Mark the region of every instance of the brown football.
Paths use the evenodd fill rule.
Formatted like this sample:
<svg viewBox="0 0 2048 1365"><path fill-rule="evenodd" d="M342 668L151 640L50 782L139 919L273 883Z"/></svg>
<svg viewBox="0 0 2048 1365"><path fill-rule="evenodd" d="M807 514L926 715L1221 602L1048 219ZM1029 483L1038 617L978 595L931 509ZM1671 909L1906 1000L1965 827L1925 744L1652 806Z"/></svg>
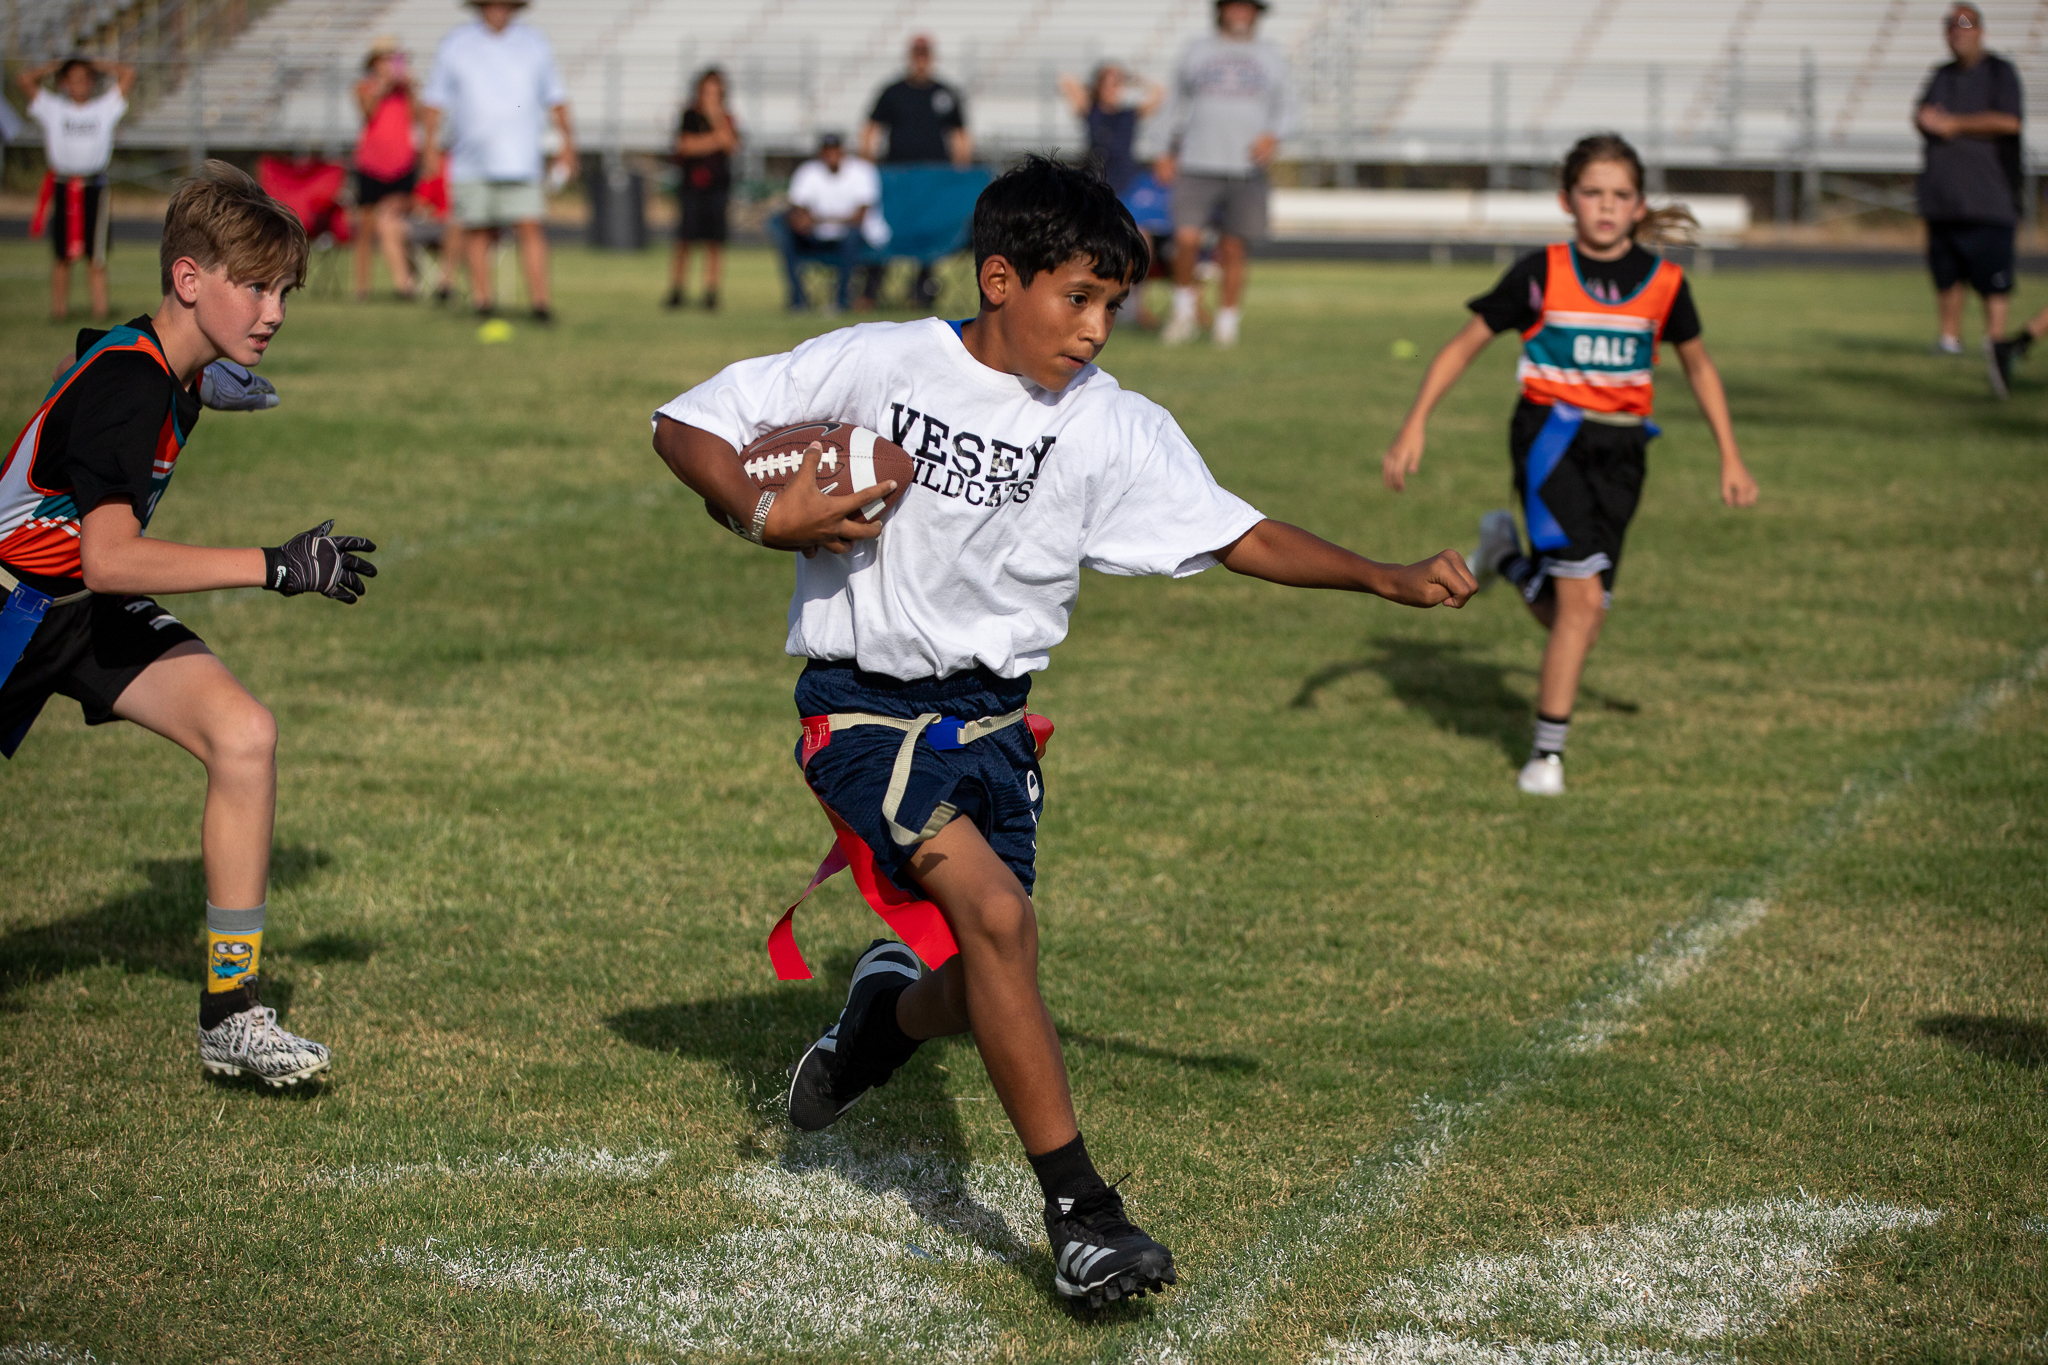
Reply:
<svg viewBox="0 0 2048 1365"><path fill-rule="evenodd" d="M870 523L881 520L912 485L916 472L914 461L901 447L862 427L835 421L814 421L781 429L758 438L738 454L746 473L758 489L782 489L800 470L807 447L815 441L824 447L816 474L821 492L831 496L844 496L893 479L897 485L893 492L862 507L855 518Z"/></svg>

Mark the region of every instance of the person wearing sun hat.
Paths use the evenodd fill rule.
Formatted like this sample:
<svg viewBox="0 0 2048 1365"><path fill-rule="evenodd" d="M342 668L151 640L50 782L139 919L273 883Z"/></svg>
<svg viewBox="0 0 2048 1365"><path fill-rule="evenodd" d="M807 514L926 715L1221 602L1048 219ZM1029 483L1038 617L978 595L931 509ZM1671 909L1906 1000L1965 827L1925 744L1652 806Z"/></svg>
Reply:
<svg viewBox="0 0 2048 1365"><path fill-rule="evenodd" d="M575 148L565 89L546 36L517 17L526 0L470 0L476 16L441 41L423 97L426 147L425 179L433 179L441 167L443 119L454 218L464 230L473 302L481 315L496 312L489 252L497 231L510 226L515 233L535 319L551 322L547 245L541 224L545 209L542 138L549 119L561 134L554 172L565 183L575 168Z"/></svg>

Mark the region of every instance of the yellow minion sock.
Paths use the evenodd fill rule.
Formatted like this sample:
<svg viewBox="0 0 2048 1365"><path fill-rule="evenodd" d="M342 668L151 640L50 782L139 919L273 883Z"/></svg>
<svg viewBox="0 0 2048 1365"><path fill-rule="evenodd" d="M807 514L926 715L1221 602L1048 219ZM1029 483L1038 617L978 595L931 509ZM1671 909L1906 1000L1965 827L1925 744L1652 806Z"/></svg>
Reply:
<svg viewBox="0 0 2048 1365"><path fill-rule="evenodd" d="M267 902L252 909L226 910L207 903L207 949L200 1025L208 1029L223 1019L257 1004L256 983Z"/></svg>

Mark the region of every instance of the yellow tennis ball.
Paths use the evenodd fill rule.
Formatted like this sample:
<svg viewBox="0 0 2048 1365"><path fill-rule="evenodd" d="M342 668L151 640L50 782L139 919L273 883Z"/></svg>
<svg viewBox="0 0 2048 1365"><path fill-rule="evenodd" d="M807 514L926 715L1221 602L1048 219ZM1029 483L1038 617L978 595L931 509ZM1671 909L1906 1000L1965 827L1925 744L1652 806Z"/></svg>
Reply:
<svg viewBox="0 0 2048 1365"><path fill-rule="evenodd" d="M490 319L480 325L477 332L478 341L487 344L500 343L510 341L515 333L511 323L503 319Z"/></svg>
<svg viewBox="0 0 2048 1365"><path fill-rule="evenodd" d="M1418 353L1418 349L1412 341L1405 339L1398 339L1393 342L1390 348L1392 358L1398 360L1410 360L1416 357Z"/></svg>

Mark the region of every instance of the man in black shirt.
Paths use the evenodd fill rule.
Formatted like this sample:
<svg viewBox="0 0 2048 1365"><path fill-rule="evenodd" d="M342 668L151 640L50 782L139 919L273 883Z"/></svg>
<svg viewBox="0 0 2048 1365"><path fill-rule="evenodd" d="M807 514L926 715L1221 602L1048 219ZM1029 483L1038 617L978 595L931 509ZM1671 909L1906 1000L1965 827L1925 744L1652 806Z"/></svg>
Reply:
<svg viewBox="0 0 2048 1365"><path fill-rule="evenodd" d="M1940 329L1936 351L1961 355L1960 331L1966 283L1984 299L1987 353L2004 331L2014 269L2014 235L2020 207L2020 136L2024 107L2020 77L2010 62L1984 50L1984 18L1973 3L1954 4L1945 20L1945 35L1955 60L1933 71L1916 104L1915 125L1924 139L1924 167L1918 183L1919 211L1928 224L1928 259L1937 292ZM1993 385L1999 384L1994 360Z"/></svg>
<svg viewBox="0 0 2048 1365"><path fill-rule="evenodd" d="M965 123L964 102L956 89L932 77L933 47L930 38L918 34L909 45L907 74L881 91L861 135L860 155L870 161L893 165L947 163L964 168L972 161L973 141ZM936 301L936 289L930 266L922 266L913 287L913 303L927 308ZM879 290L882 269L872 265L865 273L861 303L870 303ZM884 131L888 132L886 153L880 150Z"/></svg>

